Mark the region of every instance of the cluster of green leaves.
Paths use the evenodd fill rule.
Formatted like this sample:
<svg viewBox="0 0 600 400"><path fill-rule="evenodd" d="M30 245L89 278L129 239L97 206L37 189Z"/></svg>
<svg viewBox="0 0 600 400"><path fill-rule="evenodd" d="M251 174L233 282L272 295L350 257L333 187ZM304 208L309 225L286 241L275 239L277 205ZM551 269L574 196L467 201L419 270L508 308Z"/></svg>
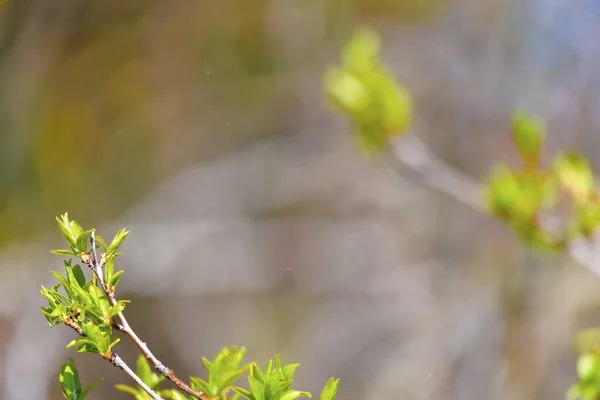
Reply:
<svg viewBox="0 0 600 400"><path fill-rule="evenodd" d="M563 250L568 243L582 236L589 238L600 223L600 193L595 184L594 175L586 158L573 151L563 152L557 155L547 168L541 165L540 156L546 133L545 125L542 119L519 112L513 117L512 130L514 142L523 162L521 168L513 169L505 164L499 164L491 174L485 186L485 197L487 205L492 214L506 221L525 242L536 248L544 250ZM570 204L572 212L558 230L543 223L542 219L557 215L557 209L562 203Z"/></svg>
<svg viewBox="0 0 600 400"><path fill-rule="evenodd" d="M279 353L275 357L275 367L271 359L262 371L255 362L242 365L242 361L247 349L234 346L230 348L223 348L212 361L202 358L202 362L207 374L206 380L196 377L190 377L192 389L206 393L213 400L236 400L242 398L250 400L293 400L303 396L311 398L311 393L292 389L291 387L295 370L300 364L283 365ZM177 391L169 389L161 389L160 385L165 378L153 372L144 357L140 356L137 362L136 373L150 388L154 390L164 399L177 400L184 400L189 399ZM331 377L320 395L320 400L334 400L339 382ZM132 394L136 400L149 400L150 396L140 388L126 385L117 385L118 390ZM248 380L249 390L234 385L236 381L248 372Z"/></svg>
<svg viewBox="0 0 600 400"><path fill-rule="evenodd" d="M66 346L75 347L78 352L100 354L103 358L113 361L113 347L121 340L113 336L114 318L122 312L129 301L109 298L114 292L123 271L114 271L114 258L121 254L117 252L128 233L124 229L118 232L108 247L100 236L94 236L97 249L88 250L88 241L93 230L84 231L77 222L69 220L68 215L64 214L57 221L60 229L71 250L53 250L55 254L79 257L87 265L96 268L102 280L94 273L88 281L79 264L73 266L70 259L65 261L65 275L51 271L59 282L49 289L42 286L41 293L49 303L40 309L51 327L63 323L78 332L79 336ZM311 397L311 393L292 389L293 376L298 364L283 365L280 356L276 354L274 366L272 359L262 371L256 363L241 364L247 349L225 348L211 361L203 358L202 363L207 372L207 380L195 377L190 378L192 389L205 394L214 400L233 400L243 398L250 400L292 400L302 397ZM137 359L136 374L148 387L164 399L183 400L188 398L175 389L163 389L159 386L166 378L153 372L144 354ZM71 359L62 368L60 378L64 396L69 400L82 400L99 381L82 391L75 363ZM146 400L152 398L143 388L117 384L118 390L131 394L137 400ZM334 400L339 382L331 377L321 395L321 400ZM250 390L235 386L235 382L247 372ZM88 251L104 250L96 264L92 261L95 256Z"/></svg>
<svg viewBox="0 0 600 400"><path fill-rule="evenodd" d="M113 317L124 310L127 300L121 300L112 305L103 290L98 286L96 275L88 281L79 264L72 266L71 260L64 261L65 275L51 271L59 282L49 289L42 286L41 293L48 302L48 307L41 307L42 312L51 327L61 323L66 324L80 333L80 337L73 340L67 347L75 347L78 352L97 353L107 359L111 358L112 348L119 342L118 338L113 337L112 326ZM61 218L57 218L58 225L67 242L71 246L71 250L54 250L53 253L64 255L76 255L84 260L89 260L88 245L89 234L94 230L84 231L76 221L70 221L66 213ZM123 271L114 272L114 263L110 262L103 272L106 282L116 286ZM127 232L121 230L110 245L100 244L104 248L111 251L111 260L116 255L116 251L122 243ZM96 237L99 243L105 243L101 238ZM106 252L101 259L106 260Z"/></svg>
<svg viewBox="0 0 600 400"><path fill-rule="evenodd" d="M380 43L378 36L369 30L359 30L354 34L349 43L343 50L341 66L329 67L324 76L324 88L335 109L350 118L354 123L358 132L357 138L362 147L371 152L380 150L385 147L390 136L402 134L411 126L413 107L411 96L405 88L398 84L379 59Z"/></svg>

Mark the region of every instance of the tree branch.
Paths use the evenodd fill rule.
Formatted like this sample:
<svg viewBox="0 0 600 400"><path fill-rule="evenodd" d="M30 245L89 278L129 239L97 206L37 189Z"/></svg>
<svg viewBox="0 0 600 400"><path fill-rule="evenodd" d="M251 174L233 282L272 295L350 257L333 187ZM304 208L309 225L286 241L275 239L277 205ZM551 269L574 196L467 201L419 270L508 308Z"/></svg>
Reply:
<svg viewBox="0 0 600 400"><path fill-rule="evenodd" d="M434 190L444 194L464 205L478 212L489 213L484 204L480 195L481 191L481 186L477 181L447 164L429 150L426 145L412 132L404 136L390 141L389 145L391 154L394 160L398 165L400 172L412 179ZM567 253L570 258L600 278L600 249L596 241L580 239L568 244ZM545 225L554 225L555 221L547 219L541 222Z"/></svg>
<svg viewBox="0 0 600 400"><path fill-rule="evenodd" d="M119 312L117 315L120 323L116 323L112 326L121 331L129 337L151 363L158 372L171 381L181 390L196 398L203 400L210 400L206 394L196 391L175 375L174 372L164 365L150 350L146 343L142 341L131 327L123 313ZM111 306L115 306L117 302L114 291L108 289L104 280L103 272L104 262L98 259L96 251L95 232L92 231L90 237L92 252L92 256L87 259L87 264L92 270L96 276L102 289L107 297Z"/></svg>
<svg viewBox="0 0 600 400"><path fill-rule="evenodd" d="M151 396L153 400L164 400L146 384L143 381L125 362L125 361L118 356L116 352L112 351L109 359L108 360L112 365L121 369L128 375L147 393ZM77 322L69 318L64 321L65 325L71 328L80 336L85 337L85 334Z"/></svg>

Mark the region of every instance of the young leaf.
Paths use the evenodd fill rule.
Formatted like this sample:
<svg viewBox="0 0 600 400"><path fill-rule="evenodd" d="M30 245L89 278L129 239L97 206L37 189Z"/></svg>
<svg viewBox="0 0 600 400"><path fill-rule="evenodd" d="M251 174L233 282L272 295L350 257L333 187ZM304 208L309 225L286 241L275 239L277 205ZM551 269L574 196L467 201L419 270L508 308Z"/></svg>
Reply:
<svg viewBox="0 0 600 400"><path fill-rule="evenodd" d="M66 399L71 400L78 400L81 392L81 387L78 372L75 366L73 358L69 358L69 361L65 364L63 364L61 370L59 378L61 385L63 394Z"/></svg>
<svg viewBox="0 0 600 400"><path fill-rule="evenodd" d="M79 286L82 287L84 286L86 282L86 278L80 266L81 265L76 264L72 269L73 274Z"/></svg>
<svg viewBox="0 0 600 400"><path fill-rule="evenodd" d="M524 160L529 166L535 166L538 162L541 149L545 136L545 123L540 117L530 116L522 112L517 112L513 117L512 122L513 138L516 146Z"/></svg>
<svg viewBox="0 0 600 400"><path fill-rule="evenodd" d="M312 394L309 392L293 390L290 390L282 395L280 399L281 400L294 400L300 397L304 397L311 398Z"/></svg>
<svg viewBox="0 0 600 400"><path fill-rule="evenodd" d="M107 250L107 254L109 257L115 253L116 251L121 245L129 233L129 232L124 229L121 229L116 235Z"/></svg>
<svg viewBox="0 0 600 400"><path fill-rule="evenodd" d="M78 254L70 250L51 250L51 253L57 255L75 256Z"/></svg>
<svg viewBox="0 0 600 400"><path fill-rule="evenodd" d="M580 202L588 200L593 192L594 186L594 176L588 161L582 156L573 152L568 152L560 155L555 161L553 168L555 175L562 186L573 196L574 200Z"/></svg>
<svg viewBox="0 0 600 400"><path fill-rule="evenodd" d="M334 379L332 376L327 382L320 396L320 400L335 400L336 395L340 380L338 379Z"/></svg>
<svg viewBox="0 0 600 400"><path fill-rule="evenodd" d="M89 392L97 386L103 381L103 378L100 379L95 381L87 387L82 391L80 397L78 398L82 400L84 399L88 396Z"/></svg>

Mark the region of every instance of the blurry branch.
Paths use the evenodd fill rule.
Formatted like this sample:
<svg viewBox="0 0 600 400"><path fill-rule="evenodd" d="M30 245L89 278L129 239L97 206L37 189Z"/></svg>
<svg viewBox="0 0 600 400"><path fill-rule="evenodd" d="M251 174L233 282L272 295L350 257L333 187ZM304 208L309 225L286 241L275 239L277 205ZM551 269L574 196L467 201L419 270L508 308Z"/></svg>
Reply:
<svg viewBox="0 0 600 400"><path fill-rule="evenodd" d="M512 130L513 142L521 157L521 165L515 169L503 163L497 163L483 185L450 167L434 156L414 134L406 134L412 127L414 107L409 90L398 83L379 58L380 42L376 34L367 30L358 30L343 50L340 65L330 67L324 74L324 88L334 108L351 120L356 133L355 138L364 150L371 153L379 153L390 147L395 158L426 185L453 198L472 209L504 220L524 243L536 249L557 254L566 254L600 277L600 272L595 269L596 249L588 246L600 224L600 189L596 185L588 159L574 151L564 151L558 154L549 165L542 165L540 157L546 134L546 125L542 119L519 111L512 116ZM570 204L571 213L568 218L558 218L559 205L564 201Z"/></svg>
<svg viewBox="0 0 600 400"><path fill-rule="evenodd" d="M393 158L398 164L399 173L427 187L445 195L466 206L478 212L490 213L483 200L482 194L484 187L474 179L447 164L428 149L426 145L413 133L409 133L404 136L390 140L390 152ZM600 278L600 268L598 268L598 255L600 251L599 246L590 240L583 238L569 242L566 251L570 258ZM547 226L555 226L556 222L550 217L546 217L540 224Z"/></svg>

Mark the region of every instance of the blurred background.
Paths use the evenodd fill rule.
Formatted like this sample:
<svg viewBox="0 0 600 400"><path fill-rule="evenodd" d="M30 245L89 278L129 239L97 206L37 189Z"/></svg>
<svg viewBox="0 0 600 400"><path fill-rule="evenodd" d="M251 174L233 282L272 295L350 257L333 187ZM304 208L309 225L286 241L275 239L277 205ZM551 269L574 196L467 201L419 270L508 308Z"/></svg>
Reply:
<svg viewBox="0 0 600 400"><path fill-rule="evenodd" d="M64 349L74 334L66 328L49 329L40 311L39 285L52 286L48 270L62 270L62 261L47 251L62 245L53 217L64 212L107 239L123 226L131 231L117 266L126 270L118 297L134 300L125 314L156 355L181 377L204 376L199 357L211 358L224 346L248 346L248 360L264 361L281 351L284 362L299 362L296 387L318 393L330 375L341 378L339 400L420 399L560 399L576 378L573 342L577 330L600 323L600 280L579 267L540 258L529 253L502 224L400 176L388 160L364 157L355 146L346 122L328 111L320 88L323 70L338 59L340 49L355 28L366 24L382 34L384 62L413 93L417 107L416 133L447 163L480 180L496 160L516 161L509 132L510 112L520 106L547 118L550 129L546 156L567 145L581 150L599 167L600 2L596 0L229 0L209 1L21 0L3 2L0 24L0 399L62 399L58 382L59 365L74 356L85 385L102 376L106 379L89 398L130 398L112 389L115 383L129 383L126 376L97 357ZM118 353L133 365L138 353L124 339Z"/></svg>

